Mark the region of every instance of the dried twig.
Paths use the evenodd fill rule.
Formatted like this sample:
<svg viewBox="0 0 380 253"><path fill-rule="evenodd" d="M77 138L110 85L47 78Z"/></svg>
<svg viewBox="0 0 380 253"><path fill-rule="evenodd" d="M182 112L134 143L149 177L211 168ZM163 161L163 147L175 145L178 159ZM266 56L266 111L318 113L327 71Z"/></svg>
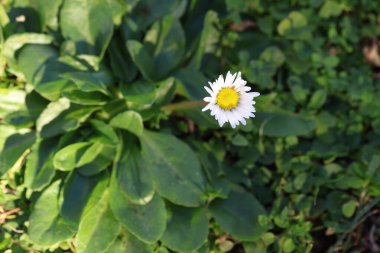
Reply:
<svg viewBox="0 0 380 253"><path fill-rule="evenodd" d="M369 240L372 253L373 252L380 252L380 247L376 242L375 234L376 230L376 228L377 228L375 224L374 223L371 227L369 234Z"/></svg>
<svg viewBox="0 0 380 253"><path fill-rule="evenodd" d="M22 209L18 208L13 209L8 211L2 212L0 214L0 224L4 224L6 220L7 219L9 218L7 217L13 214L17 213Z"/></svg>
<svg viewBox="0 0 380 253"><path fill-rule="evenodd" d="M380 67L380 58L379 51L378 40L376 39L372 39L370 45L364 47L363 50L364 57L367 62L374 66L379 67Z"/></svg>
<svg viewBox="0 0 380 253"><path fill-rule="evenodd" d="M230 29L234 31L241 32L249 28L256 28L257 26L258 25L254 22L250 20L244 20L239 23L234 23L230 25Z"/></svg>

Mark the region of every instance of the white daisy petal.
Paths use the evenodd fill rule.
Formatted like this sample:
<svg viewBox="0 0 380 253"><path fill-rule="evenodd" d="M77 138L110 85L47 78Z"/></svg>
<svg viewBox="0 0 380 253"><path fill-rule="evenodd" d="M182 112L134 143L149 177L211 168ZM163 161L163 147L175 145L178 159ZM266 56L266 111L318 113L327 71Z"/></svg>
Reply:
<svg viewBox="0 0 380 253"><path fill-rule="evenodd" d="M251 89L252 88L248 86L244 86L243 90L246 92L250 91Z"/></svg>
<svg viewBox="0 0 380 253"><path fill-rule="evenodd" d="M230 72L229 70L226 76L225 82L225 86L232 86L234 83L236 75L236 72L233 76Z"/></svg>
<svg viewBox="0 0 380 253"><path fill-rule="evenodd" d="M211 105L212 104L209 104L205 106L202 110L202 111L206 111L210 109Z"/></svg>
<svg viewBox="0 0 380 253"><path fill-rule="evenodd" d="M224 85L224 80L223 75L220 75L216 82L218 82L216 83L222 86Z"/></svg>
<svg viewBox="0 0 380 253"><path fill-rule="evenodd" d="M205 90L211 95L213 95L214 92L208 87L206 86L204 86Z"/></svg>
<svg viewBox="0 0 380 253"><path fill-rule="evenodd" d="M203 100L206 102L211 102L211 99L213 98L209 97L205 97Z"/></svg>
<svg viewBox="0 0 380 253"><path fill-rule="evenodd" d="M215 82L209 82L210 88L206 86L204 88L210 95L209 97L205 97L204 101L208 103L202 110L203 111L210 110L210 114L216 119L221 128L227 122L234 128L241 123L241 124L246 125L247 121L245 120L251 117L255 117L254 112L256 111L254 105L255 103L254 98L261 94L258 92L248 92L251 90L251 86L246 86L247 82L241 78L241 74L240 72L233 74L229 71L224 79L221 74Z"/></svg>

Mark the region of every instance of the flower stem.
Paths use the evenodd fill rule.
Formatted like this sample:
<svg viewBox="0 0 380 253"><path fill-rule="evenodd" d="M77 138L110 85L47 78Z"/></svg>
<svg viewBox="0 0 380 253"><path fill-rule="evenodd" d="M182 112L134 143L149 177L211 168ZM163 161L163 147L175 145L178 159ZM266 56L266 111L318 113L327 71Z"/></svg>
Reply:
<svg viewBox="0 0 380 253"><path fill-rule="evenodd" d="M163 110L169 113L176 110L186 110L191 109L197 107L202 107L206 105L207 103L203 101L186 101L188 102L183 102L175 103L167 105L162 108Z"/></svg>

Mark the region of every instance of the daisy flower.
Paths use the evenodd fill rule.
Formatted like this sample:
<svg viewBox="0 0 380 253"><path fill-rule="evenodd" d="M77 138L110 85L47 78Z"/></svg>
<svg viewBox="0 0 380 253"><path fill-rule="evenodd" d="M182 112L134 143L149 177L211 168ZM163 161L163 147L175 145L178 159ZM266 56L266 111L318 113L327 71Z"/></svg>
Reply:
<svg viewBox="0 0 380 253"><path fill-rule="evenodd" d="M215 117L221 128L228 121L233 129L241 122L245 126L247 118L254 117L255 107L254 108L255 101L252 100L261 94L257 92L249 92L251 88L245 84L248 83L241 78L241 73L239 72L232 75L229 71L228 71L225 81L222 75L213 83L209 82L210 88L206 86L204 87L210 96L203 99L209 103L201 111L211 110L211 115Z"/></svg>

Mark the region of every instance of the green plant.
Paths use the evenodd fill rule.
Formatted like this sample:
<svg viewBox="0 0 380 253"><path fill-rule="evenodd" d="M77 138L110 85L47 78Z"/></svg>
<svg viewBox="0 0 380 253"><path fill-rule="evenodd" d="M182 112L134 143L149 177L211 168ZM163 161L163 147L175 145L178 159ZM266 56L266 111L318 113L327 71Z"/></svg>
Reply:
<svg viewBox="0 0 380 253"><path fill-rule="evenodd" d="M9 128L0 158L1 171L6 177L16 174L21 177L18 191L30 201L26 243L37 250L74 248L79 252L140 252L163 251L165 247L177 251L192 251L202 247L206 250L210 215L226 229L243 240L252 240L263 232L256 219L266 211L253 196L232 182L224 181L222 194L216 174L200 163L196 153L186 142L192 135L180 134L185 142L176 137L187 126L176 122L181 116L167 117L181 108L181 102L199 99L204 93L198 89L196 95L192 89L201 85L206 78L198 71L210 38L207 30L219 24L216 12L208 11L205 18L193 16L188 19L203 23L204 31L198 31L190 39L180 19L188 7L185 1L90 1L51 1L14 1L9 6L9 15L25 21L13 23L9 21L3 24L4 41L2 47L8 68L5 74L27 84L20 87L9 87L2 103L14 98L13 92L19 94L15 106L3 111L4 128ZM248 200L240 207L234 207L240 197ZM200 113L198 105L192 114L208 118ZM237 224L234 215L239 215L241 220Z"/></svg>
<svg viewBox="0 0 380 253"><path fill-rule="evenodd" d="M379 15L376 1L291 0L287 1L116 0L9 0L0 6L1 37L0 72L0 133L1 215L0 249L15 252L225 252L324 252L336 250L351 251L376 247L379 194L379 122L380 110L378 68ZM201 112L206 82L227 71L240 72L261 94L256 103L256 118L249 120L246 126L219 128L214 119Z"/></svg>

